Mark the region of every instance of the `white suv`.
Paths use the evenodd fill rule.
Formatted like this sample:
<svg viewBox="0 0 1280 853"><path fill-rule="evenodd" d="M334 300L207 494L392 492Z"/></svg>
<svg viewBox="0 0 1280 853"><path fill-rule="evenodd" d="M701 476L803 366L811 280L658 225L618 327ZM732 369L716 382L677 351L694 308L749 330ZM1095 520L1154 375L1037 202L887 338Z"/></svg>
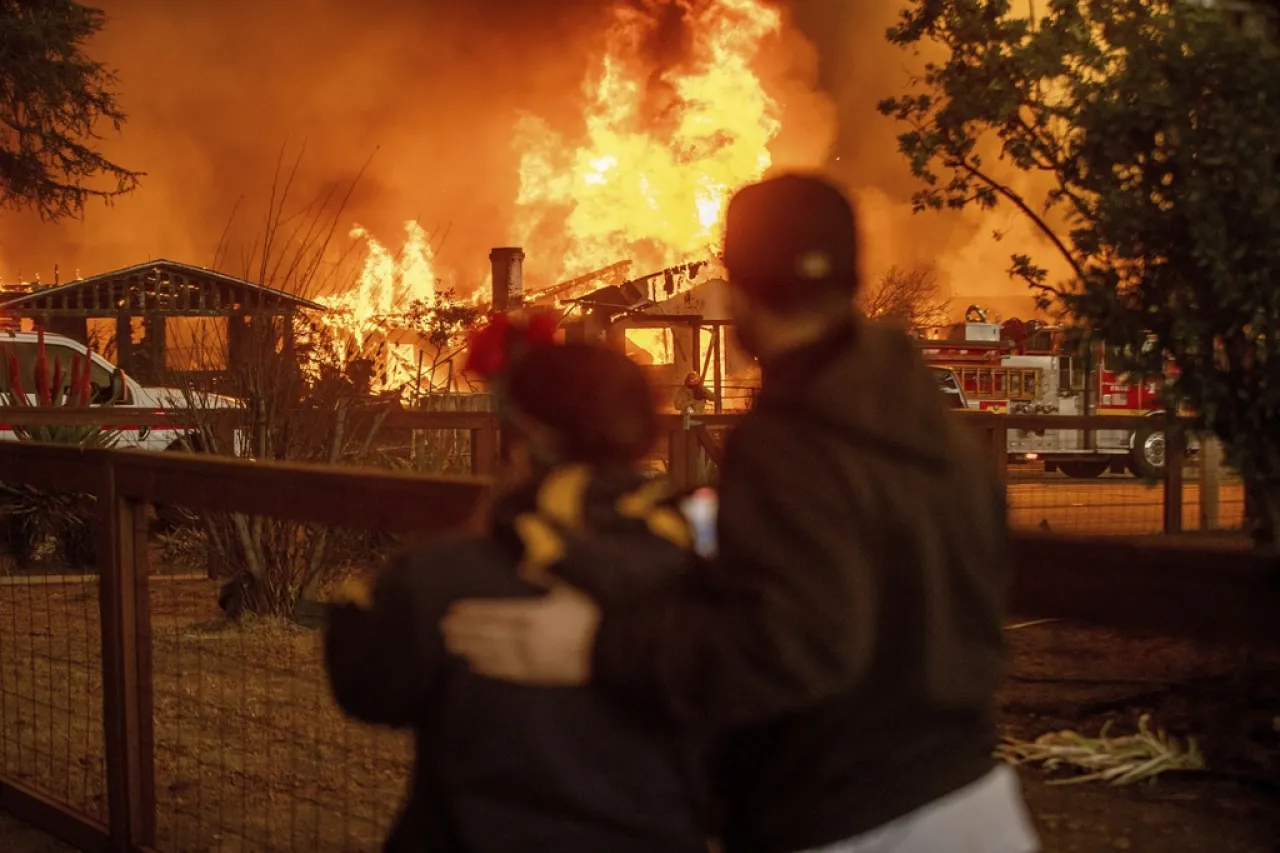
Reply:
<svg viewBox="0 0 1280 853"><path fill-rule="evenodd" d="M97 353L90 356L91 407L105 405L116 399L115 410L144 409L150 411L188 411L191 405L183 391L178 389L143 387ZM9 369L9 357L16 354L23 388L29 401L35 403L34 375L38 346L38 333L0 329L0 405L12 405ZM122 449L163 450L176 449L187 430L140 427L124 427L119 430L119 439L115 446ZM68 380L73 356L84 358L88 350L86 346L69 337L45 333L46 358L51 373L56 359L61 363L65 384ZM201 408L236 408L240 401L225 396L200 393L194 403ZM17 436L8 426L0 423L0 440L16 440Z"/></svg>

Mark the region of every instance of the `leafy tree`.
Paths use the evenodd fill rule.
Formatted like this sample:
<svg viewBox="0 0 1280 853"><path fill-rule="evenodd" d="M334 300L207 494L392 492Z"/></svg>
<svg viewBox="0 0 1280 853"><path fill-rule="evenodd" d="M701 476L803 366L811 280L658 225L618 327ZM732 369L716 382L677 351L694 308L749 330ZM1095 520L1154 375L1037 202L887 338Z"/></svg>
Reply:
<svg viewBox="0 0 1280 853"><path fill-rule="evenodd" d="M1072 270L1071 281L1056 284L1028 253L1013 254L1011 270L1067 309L1082 334L1122 348L1134 372L1170 370L1170 405L1182 404L1219 436L1258 504L1266 541L1280 528L1280 433L1273 425L1280 410L1280 288L1280 55L1272 43L1238 30L1218 12L1178 0L1056 0L1017 18L1006 0L916 0L887 35L897 45L941 49L942 59L928 63L907 94L881 102L881 111L908 124L898 143L923 185L914 200L919 210L1011 204L1037 226ZM1047 188L1041 195L1020 192L1017 187L1038 183Z"/></svg>
<svg viewBox="0 0 1280 853"><path fill-rule="evenodd" d="M860 297L860 308L871 318L889 320L905 325L910 330L943 323L950 301L944 294L934 271L927 267L908 269L893 267L875 281Z"/></svg>
<svg viewBox="0 0 1280 853"><path fill-rule="evenodd" d="M108 160L94 149L99 123L106 120L118 131L125 119L111 88L116 81L113 72L83 54L84 44L104 27L103 12L68 0L0 0L0 207L33 208L47 221L81 215L86 202L95 198L107 200L135 189L142 173L131 171Z"/></svg>

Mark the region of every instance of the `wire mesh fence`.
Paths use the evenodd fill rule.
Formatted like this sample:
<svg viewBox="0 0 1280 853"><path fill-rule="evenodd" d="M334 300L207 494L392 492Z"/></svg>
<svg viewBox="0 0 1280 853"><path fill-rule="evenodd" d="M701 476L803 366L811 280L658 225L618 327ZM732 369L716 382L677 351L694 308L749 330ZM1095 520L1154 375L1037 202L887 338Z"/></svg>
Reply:
<svg viewBox="0 0 1280 853"><path fill-rule="evenodd" d="M87 518L92 509L92 497L0 482L0 775L98 820L106 822L103 696L99 594Z"/></svg>
<svg viewBox="0 0 1280 853"><path fill-rule="evenodd" d="M483 481L318 470L316 486L295 486L301 469L281 471L274 497L261 497L263 467L157 454L137 458L128 487L118 477L130 457L108 453L87 458L74 448L27 447L4 450L6 465L29 483L45 481L44 462L52 463L51 482L74 482L95 492L83 517L22 529L6 522L0 543L0 782L21 786L22 806L65 838L129 837L135 846L164 851L358 851L379 849L407 792L412 747L410 736L349 721L331 698L321 647L322 604L333 584L353 573L372 572L401 545L393 530L440 529L457 529L486 492ZM157 482L153 459L184 481L164 491L159 514L139 498ZM255 515L254 511L334 520L358 517L359 528ZM193 513L180 505L181 495L202 495L206 509ZM25 484L16 490L23 501L50 494ZM358 493L373 484L383 506ZM342 513L332 509L334 493L346 500ZM52 813L39 802L61 803Z"/></svg>
<svg viewBox="0 0 1280 853"><path fill-rule="evenodd" d="M171 853L191 851L361 851L378 849L407 790L412 743L406 734L361 725L346 718L331 698L322 659L319 620L305 607L284 612L230 616L227 578L210 578L211 547L200 525L162 530L153 518L148 586L149 632L143 639L151 653L150 700L154 715L155 848ZM12 555L28 545L10 534L0 540L0 668L0 775L106 823L103 694L98 577L93 566L69 566L50 541L40 561L17 563ZM374 570L389 546L384 541L361 558L348 547L334 547L319 598L337 577ZM322 537L340 546L369 539L363 532L294 524L302 548Z"/></svg>
<svg viewBox="0 0 1280 853"><path fill-rule="evenodd" d="M166 535L168 547L153 558L149 598L155 725L155 778L158 849L175 853L213 849L221 851L378 850L407 789L412 744L405 734L361 725L346 718L331 698L323 663L317 604L339 578L374 570L397 543L364 531L258 518L247 518L246 541L217 541L230 518L206 513ZM226 571L228 550L243 558L232 570L255 564L262 577L246 586ZM212 565L219 577L190 579L191 569ZM174 572L184 580L163 583L164 572ZM305 597L299 590L315 585Z"/></svg>
<svg viewBox="0 0 1280 853"><path fill-rule="evenodd" d="M346 575L373 571L401 543L397 538L341 526L186 511L166 502L163 515L146 514L141 561L146 591L137 644L149 657L142 684L150 730L142 739L155 825L151 845L162 851L377 850L407 790L412 745L408 736L353 723L336 707L328 691L314 602L325 598L330 585ZM0 547L0 778L15 781L102 823L109 818L104 704L103 615L94 535L93 501L80 495L0 486L0 499L63 507L55 523L14 524L17 513L5 511ZM1028 467L1007 469L1013 527L1073 534L1125 535L1161 532L1164 513L1164 489L1118 473L1082 481ZM1224 471L1215 488L1202 489L1196 459L1186 466L1182 508L1184 529L1201 527L1203 492L1217 495L1212 526L1228 529L1241 525L1244 499L1238 478ZM363 500L334 487L327 498L376 526L371 490ZM284 485L300 474L296 468L270 480L277 492L322 507L327 493ZM270 590L227 583L231 574L252 564L272 577ZM432 508L425 505L395 518L394 530L412 529ZM238 500L252 500L250 478L228 472L222 486L238 486ZM709 440L721 448L731 427L713 423ZM704 447L701 472L713 481L716 467ZM670 462L660 450L653 463L670 475ZM196 491L199 471L191 472L184 488ZM135 474L150 463L128 462ZM375 493L393 506L395 494ZM330 521L351 518L328 510Z"/></svg>
<svg viewBox="0 0 1280 853"><path fill-rule="evenodd" d="M1104 476L1093 480L1079 481L1041 470L1018 472L1009 478L1007 490L1010 524L1015 529L1038 529L1060 533L1082 535L1154 535L1164 532L1165 487L1163 483L1149 483L1125 474ZM1217 514L1205 523L1202 519L1202 501L1208 497L1201 487L1192 465L1188 467L1182 489L1182 530L1187 531L1212 530L1240 530L1244 523L1244 487L1234 475L1223 478L1214 490L1217 496Z"/></svg>

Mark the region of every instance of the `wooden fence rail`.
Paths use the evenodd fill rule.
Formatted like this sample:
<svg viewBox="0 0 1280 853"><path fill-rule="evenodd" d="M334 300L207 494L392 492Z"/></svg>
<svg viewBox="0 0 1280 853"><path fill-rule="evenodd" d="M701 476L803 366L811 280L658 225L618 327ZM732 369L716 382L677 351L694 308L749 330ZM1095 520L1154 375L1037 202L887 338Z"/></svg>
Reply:
<svg viewBox="0 0 1280 853"><path fill-rule="evenodd" d="M1164 427L1164 417L1106 416L1012 415L961 411L954 415L980 436L1001 476L1007 475L1009 431L1075 430L1088 431L1117 430L1135 430L1141 427ZM709 430L730 429L742 418L741 414L696 416L692 427L679 416L664 416L663 421L667 437L669 474L679 488L694 485L698 479L697 459L700 451L705 451L717 464L719 449L709 435ZM1186 451L1185 431L1175 423L1166 440L1166 463L1163 485L1163 532L1173 534L1182 532L1183 504L1183 469Z"/></svg>
<svg viewBox="0 0 1280 853"><path fill-rule="evenodd" d="M52 409L0 407L0 424L15 426L60 426L147 427L153 429L188 430L203 428L224 436L223 447L236 446L226 437L249 424L249 415L244 409L150 410L116 408ZM491 477L498 465L500 433L497 413L484 411L466 412L393 409L389 411L365 409L354 412L349 423L357 427L364 420L380 417L383 430L466 431L470 438L470 474ZM955 414L981 437L1002 476L1007 473L1007 444L1009 431L1078 430L1086 432L1164 426L1164 417L1091 415L1011 415L964 411ZM721 448L710 431L731 429L743 418L742 413L700 415L691 422L675 414L661 416L668 476L679 489L696 486L702 454L719 465ZM1183 472L1187 448L1185 427L1175 421L1167 435L1162 500L1162 530L1167 534L1182 532L1184 503ZM1216 493L1201 492L1201 502L1216 505Z"/></svg>
<svg viewBox="0 0 1280 853"><path fill-rule="evenodd" d="M475 517L490 493L490 481L474 477L436 477L346 468L265 463L196 454L96 450L7 442L0 446L0 481L97 496L94 526L98 557L108 822L106 826L10 779L0 779L0 809L7 809L78 848L87 850L146 851L155 843L154 721L145 507L155 503L179 504L196 511L236 511L357 528L426 533L459 529Z"/></svg>
<svg viewBox="0 0 1280 853"><path fill-rule="evenodd" d="M96 495L95 528L98 555L108 819L104 825L10 779L0 778L0 806L85 850L146 851L155 846L156 816L154 717L145 507L151 503L177 503L194 510L243 512L359 528L412 532L455 530L477 516L489 497L490 481L480 477L435 477L368 470L259 462L193 454L95 450L6 442L0 445L0 481ZM1196 546L1015 533L1016 570L1011 609L1020 616L1074 619L1130 630L1172 633L1190 638L1275 644L1280 640L1280 559L1273 553ZM397 412L397 427L472 429L495 447L496 424L488 414ZM673 444L694 441L678 417L667 421ZM701 418L711 428L733 426L734 415ZM1004 415L1000 421L973 423L993 431L1019 423ZM136 423L138 414L111 413ZM1107 419L1106 428L1118 427L1118 419Z"/></svg>
<svg viewBox="0 0 1280 853"><path fill-rule="evenodd" d="M0 424L15 426L64 426L143 427L174 430L211 429L225 436L248 425L250 415L243 409L202 409L148 410L117 408L55 409L0 407ZM351 422L355 426L363 419L382 418L382 429L425 431L440 430L463 431L470 434L470 472L477 476L492 476L499 458L499 421L496 412L466 412L393 409L389 411L366 409L354 412ZM1146 426L1164 426L1164 417L1089 415L1010 415L963 411L954 415L981 436L1001 474L1007 471L1007 443L1009 431L1075 430L1088 431L1137 429ZM704 453L718 465L720 448L710 431L732 429L744 416L739 413L697 416L692 423L675 414L661 416L668 476L679 489L694 486L699 478L699 456ZM1182 532L1183 510L1183 467L1186 451L1185 430L1176 422L1167 437L1163 497L1163 531L1172 534ZM235 446L233 441L223 441L224 446ZM1204 499L1217 500L1212 494Z"/></svg>

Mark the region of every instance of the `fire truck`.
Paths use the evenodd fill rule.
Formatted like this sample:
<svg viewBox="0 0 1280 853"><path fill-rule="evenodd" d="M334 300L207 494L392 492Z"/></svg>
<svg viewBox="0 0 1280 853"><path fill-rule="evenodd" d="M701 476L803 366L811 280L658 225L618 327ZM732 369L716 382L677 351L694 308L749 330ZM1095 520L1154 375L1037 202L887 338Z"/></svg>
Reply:
<svg viewBox="0 0 1280 853"><path fill-rule="evenodd" d="M997 413L1040 415L1139 415L1151 417L1163 414L1162 395L1164 376L1135 377L1124 372L1115 353L1097 345L1087 356L1066 353L1062 328L1039 328L1019 344L1002 338L1000 326L980 318L950 327L945 339L920 341L925 359L932 365L954 370L969 409ZM1162 475L1166 458L1164 432L1155 425L1138 429L1008 431L1009 462L1016 464L1041 463L1047 471L1059 471L1073 478L1094 478L1108 471L1119 473L1127 471L1147 479Z"/></svg>

